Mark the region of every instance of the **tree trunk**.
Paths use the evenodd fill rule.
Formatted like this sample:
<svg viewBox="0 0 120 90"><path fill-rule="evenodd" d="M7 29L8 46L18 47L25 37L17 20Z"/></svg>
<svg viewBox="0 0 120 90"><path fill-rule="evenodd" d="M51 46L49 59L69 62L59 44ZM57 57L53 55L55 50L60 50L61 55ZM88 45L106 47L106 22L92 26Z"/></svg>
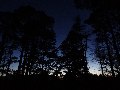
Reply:
<svg viewBox="0 0 120 90"><path fill-rule="evenodd" d="M12 62L12 51L11 50L9 51L10 57L9 57L8 66L7 66L7 74L6 75L9 75L10 66ZM11 49L11 48L10 48Z"/></svg>
<svg viewBox="0 0 120 90"><path fill-rule="evenodd" d="M102 75L104 76L103 68L102 59L100 59L100 64Z"/></svg>
<svg viewBox="0 0 120 90"><path fill-rule="evenodd" d="M113 65L111 54L110 51L110 47L108 43L107 36L105 40L107 46L108 56L109 61L110 63L110 67L112 72L112 76L115 77L114 68L113 67L114 63Z"/></svg>
<svg viewBox="0 0 120 90"><path fill-rule="evenodd" d="M89 74L88 73L87 61L86 57L87 53L87 36L86 38L85 49L84 53L85 51L84 57L85 61L84 59L85 63L85 67L84 68L85 70L85 74Z"/></svg>
<svg viewBox="0 0 120 90"><path fill-rule="evenodd" d="M22 66L22 62L23 54L24 50L23 52L23 47L21 51L20 58L18 68L18 74L20 74Z"/></svg>

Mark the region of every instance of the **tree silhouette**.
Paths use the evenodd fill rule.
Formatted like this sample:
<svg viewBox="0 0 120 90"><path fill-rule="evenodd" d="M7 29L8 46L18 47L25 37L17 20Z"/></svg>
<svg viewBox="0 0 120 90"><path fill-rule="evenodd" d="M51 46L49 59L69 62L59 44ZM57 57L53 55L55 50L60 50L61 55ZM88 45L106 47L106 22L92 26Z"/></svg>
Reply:
<svg viewBox="0 0 120 90"><path fill-rule="evenodd" d="M4 73L8 74L8 72L10 69L10 65L14 62L13 58L15 57L13 54L13 52L16 48L14 40L15 29L14 28L14 24L12 20L14 16L13 15L12 13L6 12L1 12L0 15L1 16L0 19L1 24L0 25L0 29L1 27L0 31L1 35L0 48L0 62L2 70L3 71L5 71L6 68L8 70ZM3 72L1 72L2 74L3 76Z"/></svg>
<svg viewBox="0 0 120 90"><path fill-rule="evenodd" d="M67 37L62 43L60 47L61 50L63 55L64 61L63 61L65 66L63 67L67 68L68 72L66 73L72 78L79 78L81 74L85 74L88 73L87 62L85 52L86 54L86 48L87 50L86 43L87 43L86 40L86 35L83 33L81 24L80 23L80 18L78 17L76 17L76 21L72 28L72 29L69 33Z"/></svg>
<svg viewBox="0 0 120 90"><path fill-rule="evenodd" d="M120 3L116 0L112 0L106 1L108 0L104 1L106 0L99 0L101 1L95 0L73 0L75 5L77 9L83 9L96 10L101 8L106 9L119 9L119 4L117 3Z"/></svg>
<svg viewBox="0 0 120 90"><path fill-rule="evenodd" d="M92 11L92 15L91 13L89 20L88 18L87 23L91 25L95 30L93 31L95 32L97 37L96 38L96 50L95 52L97 57L99 57L99 61L101 65L101 69L103 74L103 67L106 67L105 69L109 69L107 67L110 66L109 68L111 68L112 75L115 76L115 71L119 72L118 67L119 67L118 65L120 60L119 59L119 43L118 45L117 40L119 40L118 36L117 38L117 34L116 32L120 33L119 32L119 29L118 31L119 25L119 13L120 15L119 10L119 8L118 1L114 0L116 1L111 0L107 1L103 0L99 1L95 0L97 1L81 0L74 0L74 2L76 6L76 8L81 9L88 9ZM105 54L102 54L103 53Z"/></svg>
<svg viewBox="0 0 120 90"><path fill-rule="evenodd" d="M1 55L1 68L3 67L2 72L6 66L6 71L8 74L10 67L10 66L14 59L16 60L13 55L15 49L20 56L18 62L19 63L18 68L18 74L26 75L30 75L37 71L38 70L42 70L38 72L41 73L44 71L48 72L50 71L49 67L53 68L51 64L55 59L57 57L57 53L55 47L56 40L55 39L55 34L53 30L54 19L53 18L48 16L42 11L36 11L33 7L29 6L23 6L13 12L9 13L1 13L1 20L0 18L1 24L1 40L1 47L0 51Z"/></svg>
<svg viewBox="0 0 120 90"><path fill-rule="evenodd" d="M23 75L25 71L26 76L27 75L32 73L30 72L33 71L33 66L35 67L35 71L36 70L40 68L42 69L40 70L44 70L46 68L45 63L48 61L45 61L49 58L48 55L49 54L54 52L52 52L55 48L55 34L53 30L53 25L54 21L53 18L52 18L48 16L43 12L37 11L33 8L29 6L25 7L22 7L19 9L15 11L16 19L19 26L21 26L18 33L22 34L21 35L21 37L19 38L21 42L19 43L21 44L20 47L22 49L21 52L21 57L19 63L19 69L18 67L19 71L21 66L22 72ZM23 60L22 58L23 56ZM22 67L21 65L22 63Z"/></svg>
<svg viewBox="0 0 120 90"><path fill-rule="evenodd" d="M108 55L106 56L107 60L109 60L112 73L113 76L115 76L114 70L116 66L115 63L119 63L119 44L117 43L118 42L116 41L120 39L116 36L117 32L119 33L119 29L118 31L119 25L119 20L115 19L118 18L118 19L120 18L116 15L119 15L119 12L117 12L116 8L115 11L111 10L104 9L104 11L101 7L101 9L99 9L95 11L91 14L90 19L89 18L88 23L92 25L92 27L96 28L95 29L94 32L96 33L97 39L96 38L97 42L97 43L101 44L101 47L106 47L107 49ZM106 49L103 50L106 51Z"/></svg>

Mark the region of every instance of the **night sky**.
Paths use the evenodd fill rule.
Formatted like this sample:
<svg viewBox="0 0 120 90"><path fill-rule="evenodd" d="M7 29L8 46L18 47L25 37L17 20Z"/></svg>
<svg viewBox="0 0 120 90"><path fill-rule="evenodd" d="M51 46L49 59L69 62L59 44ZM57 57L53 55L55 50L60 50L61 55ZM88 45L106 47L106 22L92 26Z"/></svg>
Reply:
<svg viewBox="0 0 120 90"><path fill-rule="evenodd" d="M78 14L78 10L75 7L73 1L74 0L0 0L0 11L12 11L20 7L21 6L26 5L30 5L37 9L37 10L41 10L45 12L48 16L52 16L55 20L55 22L54 29L56 33L57 45L58 46L59 46L61 42L65 39L74 22L75 16L79 15ZM89 12L85 10L86 11L81 11L79 12L82 20L83 21L89 16ZM96 65L90 62L89 61L90 71L94 73L96 72L95 68L98 68L94 66L96 66Z"/></svg>

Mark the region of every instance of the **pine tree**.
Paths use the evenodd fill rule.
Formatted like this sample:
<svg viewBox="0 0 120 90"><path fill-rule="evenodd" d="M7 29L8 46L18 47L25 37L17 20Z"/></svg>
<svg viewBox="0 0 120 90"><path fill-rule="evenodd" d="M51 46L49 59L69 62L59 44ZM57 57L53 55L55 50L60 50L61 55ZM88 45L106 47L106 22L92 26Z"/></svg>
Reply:
<svg viewBox="0 0 120 90"><path fill-rule="evenodd" d="M68 72L67 73L68 75L74 78L79 78L81 74L85 74L88 73L87 62L86 57L85 53L86 55L87 44L86 46L87 42L86 39L86 35L83 33L81 24L80 23L80 18L78 17L76 17L76 21L74 25L73 24L72 28L67 37L62 43L60 47L60 48L62 52L63 57L61 57L65 60L63 62L65 66L63 67L67 68Z"/></svg>

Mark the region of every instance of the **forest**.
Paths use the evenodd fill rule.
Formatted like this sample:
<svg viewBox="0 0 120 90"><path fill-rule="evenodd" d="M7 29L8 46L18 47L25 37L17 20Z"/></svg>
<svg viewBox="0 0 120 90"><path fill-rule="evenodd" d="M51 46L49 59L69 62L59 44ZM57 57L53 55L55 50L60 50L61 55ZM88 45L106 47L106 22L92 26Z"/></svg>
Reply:
<svg viewBox="0 0 120 90"><path fill-rule="evenodd" d="M73 82L77 80L83 85L82 81L89 80L86 82L90 84L91 80L116 80L120 81L120 24L120 17L119 4L117 0L98 0L100 1L94 0L72 0L77 10L86 9L91 11L89 18L84 22L92 27L92 33L90 33L85 30L85 26L82 25L80 15L76 16L75 21L70 31L67 36L63 41L57 48L56 43L56 34L54 30L54 26L55 22L54 17L49 16L43 11L37 11L34 7L30 6L21 6L20 8L16 9L12 12L0 12L0 81L9 80L31 80L35 82L45 80L55 80L60 81L73 80ZM94 36L95 40L94 41L94 47L93 52L95 57L93 62L98 62L100 66L100 70L101 74L99 75L95 75L89 72L87 55L89 47L89 43L90 36ZM15 69L10 69L13 64L17 66ZM64 85L63 82L61 87L62 89ZM112 84L112 82L109 83ZM78 86L80 85L75 85Z"/></svg>

